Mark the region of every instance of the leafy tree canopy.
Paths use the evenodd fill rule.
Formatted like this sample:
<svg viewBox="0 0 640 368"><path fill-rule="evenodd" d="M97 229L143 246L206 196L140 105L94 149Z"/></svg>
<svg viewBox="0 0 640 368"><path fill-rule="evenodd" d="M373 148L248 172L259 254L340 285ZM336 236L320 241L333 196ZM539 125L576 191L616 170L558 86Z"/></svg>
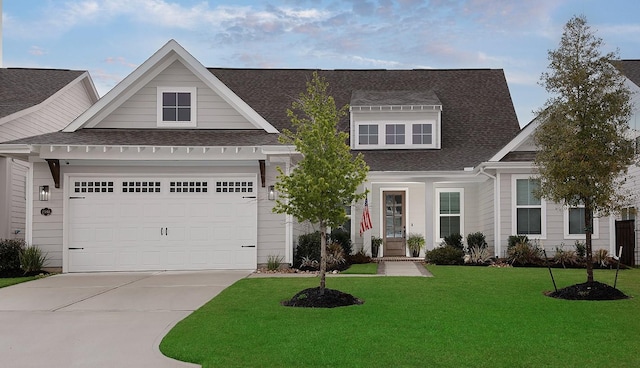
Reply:
<svg viewBox="0 0 640 368"><path fill-rule="evenodd" d="M550 71L542 74L541 83L553 96L538 113L541 122L534 137L539 150L535 162L541 177L540 196L569 205L589 204L592 210L604 215L609 213L625 201L621 191L623 182L622 175L631 163L634 155L633 143L628 133L628 123L631 113L630 92L624 83L624 78L612 63L618 58L618 51L601 55L602 40L594 35L584 16L576 16L566 24L558 49L549 51Z"/></svg>

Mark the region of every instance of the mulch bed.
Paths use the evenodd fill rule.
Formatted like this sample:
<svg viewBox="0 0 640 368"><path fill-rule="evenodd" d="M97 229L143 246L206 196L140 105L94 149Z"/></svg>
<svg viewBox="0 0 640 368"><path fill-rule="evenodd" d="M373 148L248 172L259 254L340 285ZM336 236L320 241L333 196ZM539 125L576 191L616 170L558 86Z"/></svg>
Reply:
<svg viewBox="0 0 640 368"><path fill-rule="evenodd" d="M297 293L289 300L284 301L281 303L283 306L313 308L331 308L354 305L359 305L364 303L364 301L353 296L353 295L332 289L325 288L324 294L321 294L320 287L305 289Z"/></svg>
<svg viewBox="0 0 640 368"><path fill-rule="evenodd" d="M628 299L629 297L621 291L616 288L600 282L595 281L572 285L564 288L557 291L544 293L548 296L561 299L572 300L613 300Z"/></svg>

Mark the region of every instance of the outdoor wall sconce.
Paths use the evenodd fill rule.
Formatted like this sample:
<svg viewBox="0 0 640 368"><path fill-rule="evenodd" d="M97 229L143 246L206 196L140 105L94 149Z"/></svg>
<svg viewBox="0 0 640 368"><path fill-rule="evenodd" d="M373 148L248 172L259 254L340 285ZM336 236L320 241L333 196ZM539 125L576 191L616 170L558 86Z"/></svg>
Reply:
<svg viewBox="0 0 640 368"><path fill-rule="evenodd" d="M273 185L270 185L268 188L268 200L272 201L275 200L276 196L276 194L275 189Z"/></svg>
<svg viewBox="0 0 640 368"><path fill-rule="evenodd" d="M47 201L49 200L50 192L49 187L48 185L44 185L39 187L39 200L42 201Z"/></svg>

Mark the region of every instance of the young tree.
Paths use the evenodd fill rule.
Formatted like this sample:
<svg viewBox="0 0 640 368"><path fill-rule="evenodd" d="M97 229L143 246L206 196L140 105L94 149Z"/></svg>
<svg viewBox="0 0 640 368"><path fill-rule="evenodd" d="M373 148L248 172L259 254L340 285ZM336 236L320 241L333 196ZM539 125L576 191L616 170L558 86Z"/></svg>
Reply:
<svg viewBox="0 0 640 368"><path fill-rule="evenodd" d="M587 282L593 282L592 248L593 217L608 215L619 208L624 202L625 196L622 189L623 177L634 156L634 148L628 132L628 123L632 109L629 90L624 84L624 78L611 63L618 58L618 52L601 53L602 40L592 32L584 16L575 16L566 23L558 49L549 51L550 71L542 74L541 83L553 96L538 113L541 122L534 135L538 150L535 161L541 180L539 192L540 196L567 206L584 205L587 266Z"/></svg>
<svg viewBox="0 0 640 368"><path fill-rule="evenodd" d="M297 152L302 153L302 159L288 176L280 167L275 187L281 193L274 208L274 212L292 215L299 221L308 221L319 224L321 235L320 290L324 294L325 285L327 228L340 226L347 220L345 206L365 197L366 193L357 194L356 190L366 179L368 168L361 154L353 156L347 143L348 134L337 130L337 125L341 117L345 116L348 110L348 106L337 109L333 98L327 94L328 83L315 72L311 81L307 83L306 93L302 93L287 112L296 131L284 130L279 142L284 144L295 145Z"/></svg>

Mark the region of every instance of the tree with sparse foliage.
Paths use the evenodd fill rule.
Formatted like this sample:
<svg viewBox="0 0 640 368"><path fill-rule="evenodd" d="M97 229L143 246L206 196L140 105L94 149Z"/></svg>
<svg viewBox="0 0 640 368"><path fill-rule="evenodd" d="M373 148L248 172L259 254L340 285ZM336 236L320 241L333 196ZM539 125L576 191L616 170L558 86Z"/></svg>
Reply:
<svg viewBox="0 0 640 368"><path fill-rule="evenodd" d="M348 106L337 109L334 99L327 93L328 83L315 72L311 80L307 84L306 93L302 93L287 112L295 131L284 130L279 140L283 144L293 145L303 157L288 175L278 166L278 181L275 186L280 193L273 211L292 215L299 221L308 221L318 224L321 232L320 286L321 292L325 290L327 227L335 228L347 221L345 206L363 198L367 193L355 193L366 178L369 169L361 154L353 156L347 143L348 134L337 129L337 125L340 119L347 114Z"/></svg>
<svg viewBox="0 0 640 368"><path fill-rule="evenodd" d="M538 150L535 160L535 166L540 176L539 196L570 207L584 206L584 217L586 240L587 282L593 282L592 248L593 216L606 216L619 209L626 197L623 190L624 175L634 156L634 148L628 132L628 122L632 113L631 93L624 83L624 78L612 63L618 59L618 51L601 54L602 40L594 35L584 16L575 16L566 23L558 49L549 51L549 72L542 73L541 84L553 95L539 112L540 124L534 135Z"/></svg>

